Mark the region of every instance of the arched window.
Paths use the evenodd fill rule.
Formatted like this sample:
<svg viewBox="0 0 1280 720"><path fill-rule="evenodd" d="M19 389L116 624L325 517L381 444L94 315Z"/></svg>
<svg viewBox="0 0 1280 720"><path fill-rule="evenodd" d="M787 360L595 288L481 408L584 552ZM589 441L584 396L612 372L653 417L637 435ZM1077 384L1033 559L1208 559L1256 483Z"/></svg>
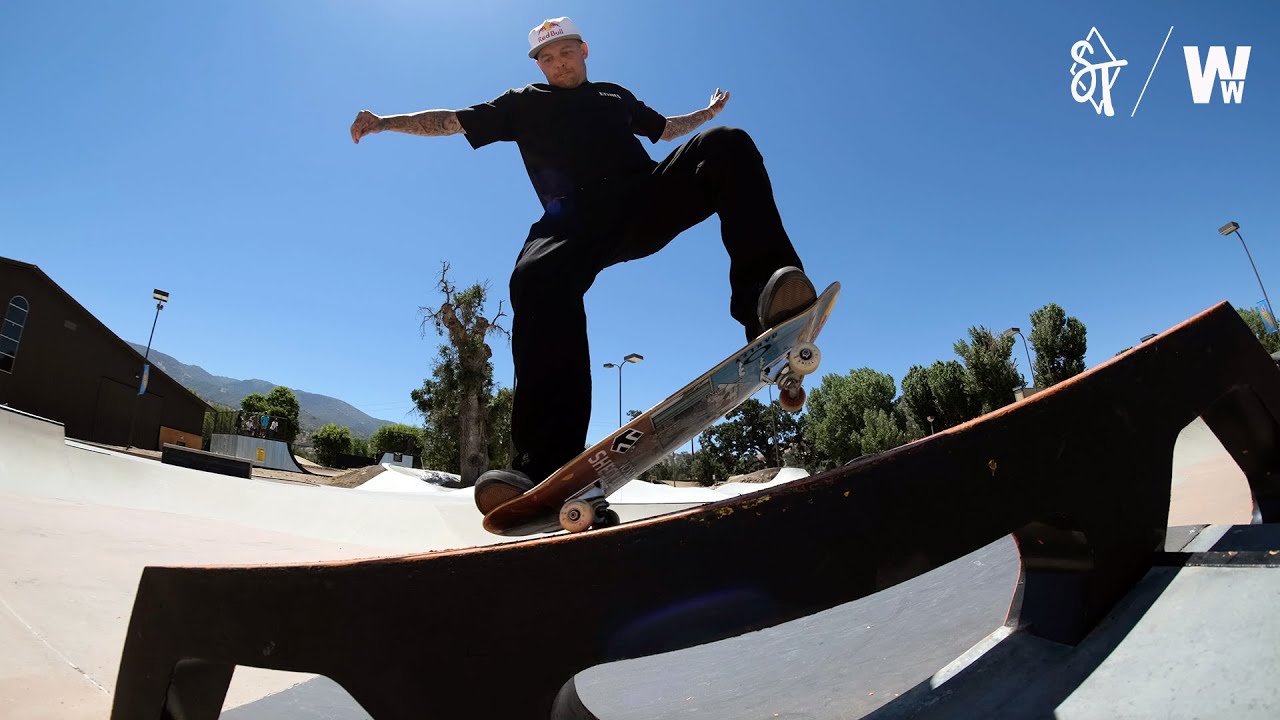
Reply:
<svg viewBox="0 0 1280 720"><path fill-rule="evenodd" d="M10 301L4 319L3 325L0 329L0 371L12 373L15 360L18 351L21 335L27 320L29 306L27 300L21 296L14 296Z"/></svg>

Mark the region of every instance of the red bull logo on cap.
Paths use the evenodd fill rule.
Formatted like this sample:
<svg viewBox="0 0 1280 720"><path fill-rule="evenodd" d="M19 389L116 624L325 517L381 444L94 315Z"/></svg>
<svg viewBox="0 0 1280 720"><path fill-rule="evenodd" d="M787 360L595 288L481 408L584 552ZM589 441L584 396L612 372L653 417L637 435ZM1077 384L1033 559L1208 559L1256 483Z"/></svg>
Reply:
<svg viewBox="0 0 1280 720"><path fill-rule="evenodd" d="M537 37L539 43L544 43L557 36L565 34L559 23L554 23L547 20L541 27Z"/></svg>
<svg viewBox="0 0 1280 720"><path fill-rule="evenodd" d="M576 25L572 20L566 17L546 20L532 29L529 34L530 51L528 56L536 57L538 51L551 42L561 39L581 39L581 35Z"/></svg>

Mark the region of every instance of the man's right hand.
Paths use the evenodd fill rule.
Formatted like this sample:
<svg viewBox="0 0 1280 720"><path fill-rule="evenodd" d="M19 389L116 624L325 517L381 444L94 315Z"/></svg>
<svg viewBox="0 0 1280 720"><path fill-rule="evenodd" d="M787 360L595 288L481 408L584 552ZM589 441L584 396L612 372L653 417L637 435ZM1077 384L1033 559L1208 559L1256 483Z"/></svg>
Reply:
<svg viewBox="0 0 1280 720"><path fill-rule="evenodd" d="M354 143L358 144L361 138L370 134L381 132L382 128L380 124L381 118L371 112L366 110L361 110L358 114L350 129L351 136Z"/></svg>

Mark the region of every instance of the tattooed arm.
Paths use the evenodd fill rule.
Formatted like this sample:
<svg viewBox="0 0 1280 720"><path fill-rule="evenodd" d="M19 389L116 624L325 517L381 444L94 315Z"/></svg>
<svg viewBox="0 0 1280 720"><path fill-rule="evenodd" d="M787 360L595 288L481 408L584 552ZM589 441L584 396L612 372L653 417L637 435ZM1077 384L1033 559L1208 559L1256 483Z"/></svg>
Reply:
<svg viewBox="0 0 1280 720"><path fill-rule="evenodd" d="M424 136L442 136L466 133L453 110L429 110L411 114L386 116L378 116L365 110L359 112L350 130L353 141L358 144L362 137L386 130Z"/></svg>
<svg viewBox="0 0 1280 720"><path fill-rule="evenodd" d="M722 92L718 87L711 97L709 107L683 116L668 117L666 126L661 137L662 140L672 140L687 134L693 131L719 114L729 99L728 91Z"/></svg>

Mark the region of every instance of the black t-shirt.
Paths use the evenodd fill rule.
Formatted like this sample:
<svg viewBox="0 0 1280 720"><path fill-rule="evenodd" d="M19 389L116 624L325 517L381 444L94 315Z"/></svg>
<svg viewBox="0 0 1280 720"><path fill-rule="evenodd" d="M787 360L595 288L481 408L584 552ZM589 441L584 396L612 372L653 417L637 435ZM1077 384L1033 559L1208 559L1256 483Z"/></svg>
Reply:
<svg viewBox="0 0 1280 720"><path fill-rule="evenodd" d="M471 147L479 148L496 141L516 141L530 179L544 207L554 198L570 195L576 190L607 178L650 171L655 165L636 136L645 136L656 144L665 128L667 119L637 99L630 91L616 84L585 82L571 90L540 83L508 91L492 101L456 111Z"/></svg>

